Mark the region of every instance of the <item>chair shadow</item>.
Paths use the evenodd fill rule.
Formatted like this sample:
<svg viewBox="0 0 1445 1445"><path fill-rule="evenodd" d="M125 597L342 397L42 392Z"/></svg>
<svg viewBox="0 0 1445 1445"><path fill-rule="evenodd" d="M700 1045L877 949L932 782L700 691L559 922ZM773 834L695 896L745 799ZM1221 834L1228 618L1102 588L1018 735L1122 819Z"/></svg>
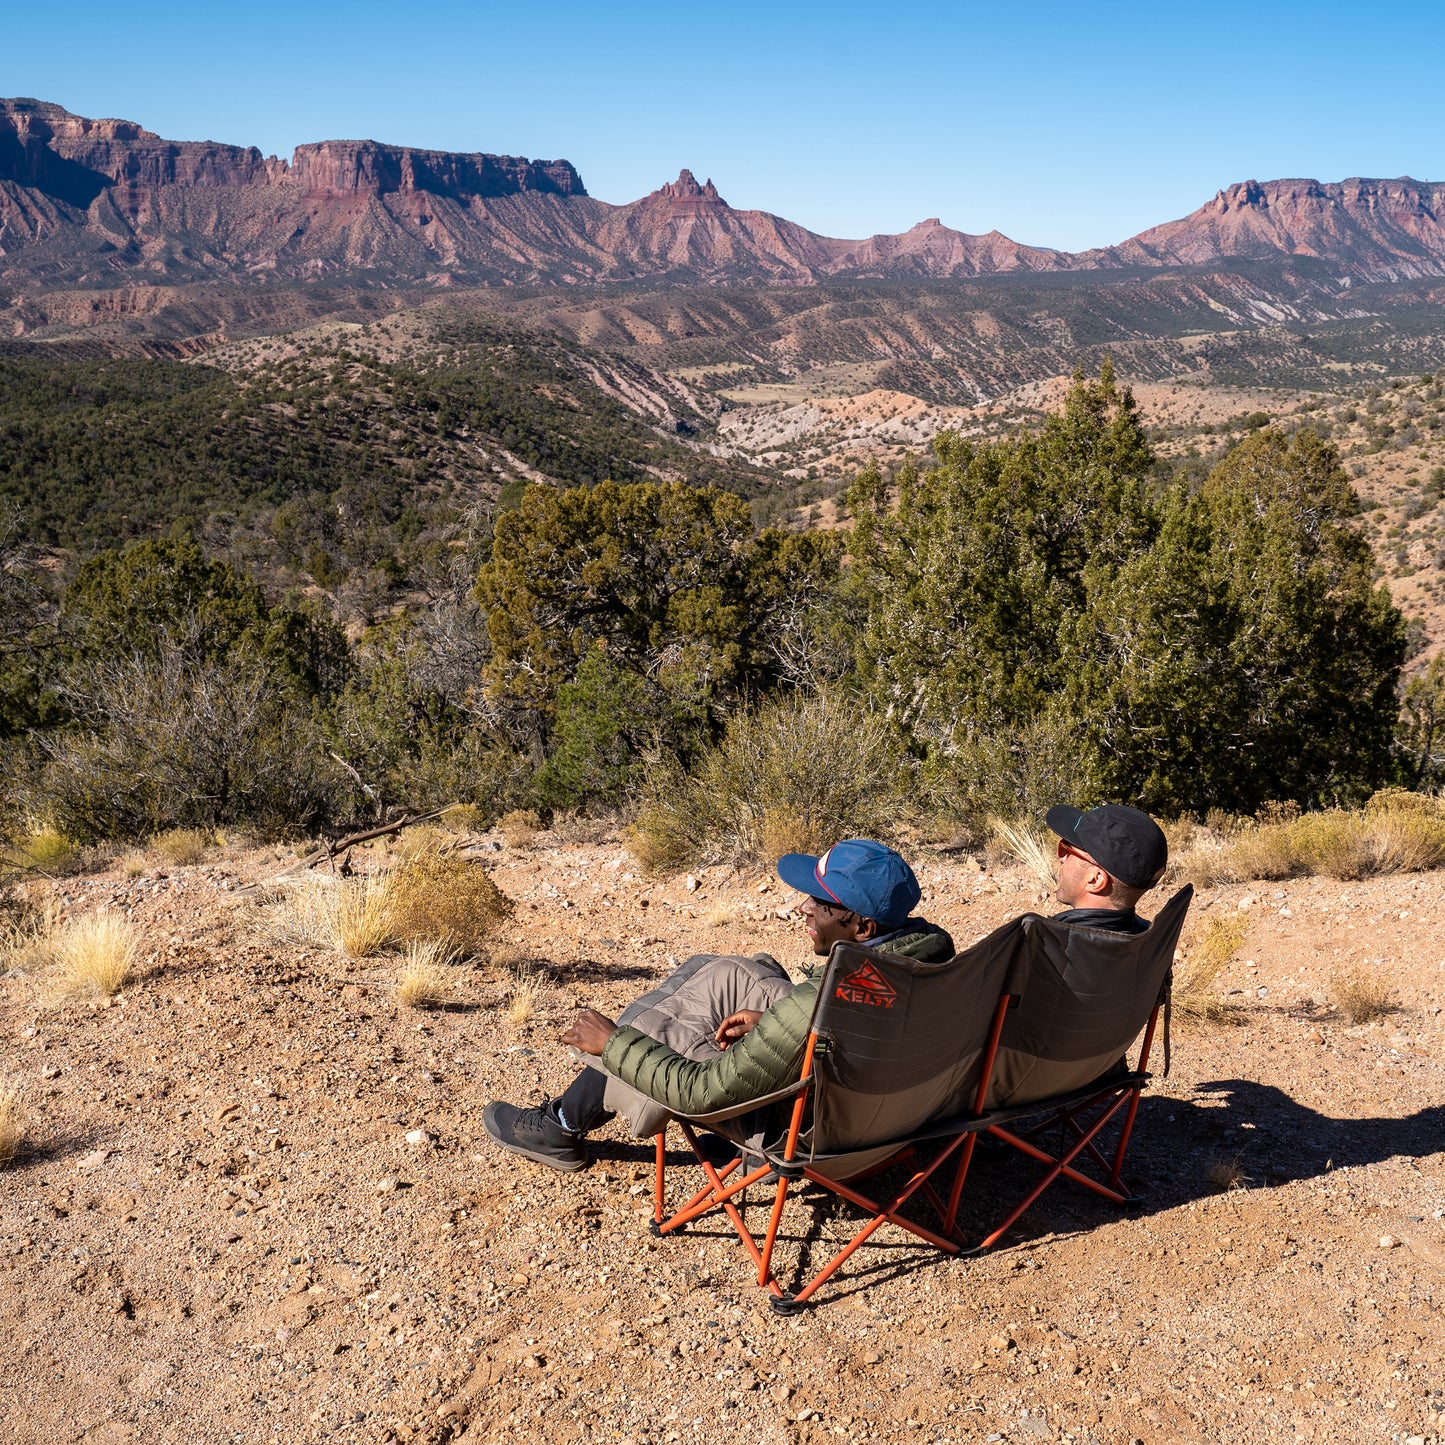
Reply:
<svg viewBox="0 0 1445 1445"><path fill-rule="evenodd" d="M1336 1118L1306 1107L1275 1086L1242 1079L1222 1079L1200 1085L1193 1100L1143 1096L1125 1165L1125 1182L1137 1196L1129 1215L1161 1213L1220 1192L1209 1171L1220 1160L1238 1160L1243 1187L1261 1190L1320 1176L1334 1169L1445 1153L1445 1103L1399 1118ZM1004 1145L982 1140L973 1160L958 1220L965 1247L991 1230L1038 1180L1044 1167ZM1064 1179L1045 1193L995 1248L1032 1250L1045 1241L1085 1233L1119 1215L1120 1209ZM866 1243L827 1286L819 1301L858 1293L872 1284L936 1266L941 1260L936 1250L889 1228ZM823 1249L823 1226L840 1201L820 1188L795 1191L788 1208L796 1223L779 1234L779 1244L797 1247L798 1280L809 1277L809 1257ZM870 1179L865 1191L879 1201L896 1195L911 1170L899 1167ZM734 1237L721 1216L704 1216L675 1236ZM620 1140L606 1152L609 1157L639 1161L639 1149ZM905 1212L925 1224L936 1224L927 1205L916 1197ZM668 1169L694 1161L690 1151L668 1150ZM849 1231L867 1219L863 1210L844 1204ZM702 1181L680 1171L674 1178L689 1191ZM1101 1135L1103 1153L1110 1158L1117 1131ZM952 1182L952 1164L939 1170L940 1190ZM876 1249L886 1257L865 1260Z"/></svg>
<svg viewBox="0 0 1445 1445"><path fill-rule="evenodd" d="M1404 1117L1336 1118L1306 1107L1275 1086L1244 1079L1220 1079L1201 1084L1189 1101L1144 1094L1125 1163L1124 1179L1137 1198L1129 1213L1154 1215L1220 1192L1210 1167L1224 1161L1237 1162L1241 1187L1262 1190L1323 1175L1331 1170L1445 1152L1445 1105L1432 1105ZM1002 1145L977 1151L960 1218L966 1234L982 1235L1036 1182L1043 1168ZM1000 1248L1087 1229L1119 1213L1116 1207L1063 1180L1043 1196L1001 1242ZM1117 1134L1106 1133L1102 1151L1109 1156Z"/></svg>

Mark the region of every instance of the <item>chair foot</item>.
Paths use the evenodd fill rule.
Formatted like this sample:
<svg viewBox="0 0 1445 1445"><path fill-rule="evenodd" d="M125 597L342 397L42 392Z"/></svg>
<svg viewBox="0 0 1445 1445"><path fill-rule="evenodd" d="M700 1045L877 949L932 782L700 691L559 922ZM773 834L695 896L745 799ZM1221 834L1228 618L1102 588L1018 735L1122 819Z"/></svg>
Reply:
<svg viewBox="0 0 1445 1445"><path fill-rule="evenodd" d="M662 1237L662 1225L657 1220L649 1220L647 1227L649 1232L656 1237Z"/></svg>
<svg viewBox="0 0 1445 1445"><path fill-rule="evenodd" d="M800 1313L809 1306L807 1301L800 1301L792 1296L782 1296L770 1295L769 1299L770 1307L774 1313L783 1316L792 1316Z"/></svg>

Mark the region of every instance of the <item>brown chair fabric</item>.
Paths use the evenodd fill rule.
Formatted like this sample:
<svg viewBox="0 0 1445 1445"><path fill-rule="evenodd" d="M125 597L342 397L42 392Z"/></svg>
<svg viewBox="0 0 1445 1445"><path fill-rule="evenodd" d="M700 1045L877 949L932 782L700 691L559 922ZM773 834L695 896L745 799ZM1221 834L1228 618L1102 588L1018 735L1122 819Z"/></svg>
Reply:
<svg viewBox="0 0 1445 1445"><path fill-rule="evenodd" d="M1193 889L1187 885L1168 902L1145 932L1133 935L1063 925L1034 914L1015 919L943 965L928 965L848 944L834 947L812 1023L825 1046L816 1061L811 1125L804 1139L803 1158L847 1157L851 1166L866 1149L906 1139L932 1121L972 1111L990 1026L1001 994L1018 995L1006 1020L984 1109L1011 1108L1083 1088L1117 1066L1161 996Z"/></svg>

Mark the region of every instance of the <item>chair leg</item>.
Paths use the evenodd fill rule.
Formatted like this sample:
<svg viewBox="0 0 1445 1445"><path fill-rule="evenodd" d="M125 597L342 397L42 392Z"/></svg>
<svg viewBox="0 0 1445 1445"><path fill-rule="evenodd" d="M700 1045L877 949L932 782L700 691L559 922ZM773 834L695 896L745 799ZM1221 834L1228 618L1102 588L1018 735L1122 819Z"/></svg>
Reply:
<svg viewBox="0 0 1445 1445"><path fill-rule="evenodd" d="M656 1136L654 1207L654 1226L659 1229L665 1216L665 1163L666 1141L666 1122Z"/></svg>

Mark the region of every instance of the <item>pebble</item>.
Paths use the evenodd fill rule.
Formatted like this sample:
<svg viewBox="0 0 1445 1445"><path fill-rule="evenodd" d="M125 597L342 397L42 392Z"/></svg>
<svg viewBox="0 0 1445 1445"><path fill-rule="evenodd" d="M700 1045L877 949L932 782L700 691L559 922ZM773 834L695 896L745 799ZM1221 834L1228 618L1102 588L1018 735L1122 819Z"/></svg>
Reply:
<svg viewBox="0 0 1445 1445"><path fill-rule="evenodd" d="M519 1271L510 1275L510 1283L520 1287L529 1284L529 1277L524 1273Z"/></svg>
<svg viewBox="0 0 1445 1445"><path fill-rule="evenodd" d="M100 1167L109 1159L111 1150L99 1148L88 1153L79 1160L77 1166L80 1170L90 1170Z"/></svg>
<svg viewBox="0 0 1445 1445"><path fill-rule="evenodd" d="M1379 1249L1390 1249L1396 1247L1401 1242L1394 1236L1388 1233L1380 1236L1378 1242Z"/></svg>
<svg viewBox="0 0 1445 1445"><path fill-rule="evenodd" d="M433 1143L433 1137L427 1130L419 1128L408 1131L405 1135L406 1143L414 1147L425 1147Z"/></svg>
<svg viewBox="0 0 1445 1445"><path fill-rule="evenodd" d="M399 1186L399 1179L394 1176L386 1176L381 1179L376 1188L376 1192L380 1194L395 1192Z"/></svg>
<svg viewBox="0 0 1445 1445"><path fill-rule="evenodd" d="M698 878L690 873L686 878L684 886L687 892L692 893L697 891L700 885Z"/></svg>
<svg viewBox="0 0 1445 1445"><path fill-rule="evenodd" d="M534 1353L526 1356L522 1361L524 1368L534 1370L541 1369L544 1364L544 1359L539 1355Z"/></svg>
<svg viewBox="0 0 1445 1445"><path fill-rule="evenodd" d="M41 1070L40 1077L45 1080L51 1080L59 1076L61 1071L58 1067L51 1065Z"/></svg>

